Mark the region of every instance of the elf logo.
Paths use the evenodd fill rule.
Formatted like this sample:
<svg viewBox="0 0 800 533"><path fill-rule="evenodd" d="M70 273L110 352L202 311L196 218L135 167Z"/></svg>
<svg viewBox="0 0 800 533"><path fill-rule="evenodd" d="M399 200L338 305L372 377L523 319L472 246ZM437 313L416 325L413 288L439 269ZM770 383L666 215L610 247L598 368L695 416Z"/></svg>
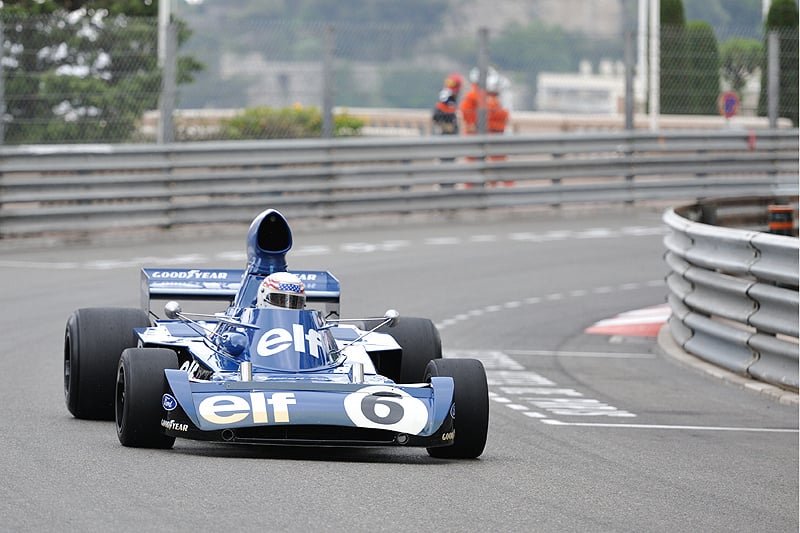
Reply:
<svg viewBox="0 0 800 533"><path fill-rule="evenodd" d="M210 396L202 400L198 406L198 413L205 420L213 424L228 425L240 422L251 416L253 424L270 424L269 407L271 406L273 422L290 422L288 406L297 404L294 393L275 392L268 399L264 392L251 392L245 397L231 394Z"/></svg>
<svg viewBox="0 0 800 533"><path fill-rule="evenodd" d="M283 328L274 328L269 330L262 335L257 344L256 349L257 354L263 356L270 356L287 349L293 345L296 352L307 353L313 357L318 358L325 353L323 339L319 332L313 329L309 329L307 333L301 324L293 324L291 332Z"/></svg>

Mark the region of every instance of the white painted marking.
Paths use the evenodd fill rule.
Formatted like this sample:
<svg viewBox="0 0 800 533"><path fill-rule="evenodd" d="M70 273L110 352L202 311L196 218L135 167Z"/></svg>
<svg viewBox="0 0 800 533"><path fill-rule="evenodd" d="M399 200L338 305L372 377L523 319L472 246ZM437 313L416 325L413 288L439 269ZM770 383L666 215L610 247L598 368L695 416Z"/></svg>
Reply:
<svg viewBox="0 0 800 533"><path fill-rule="evenodd" d="M303 246L296 248L292 248L292 256L305 256L326 255L330 253L332 249L328 246L322 245L317 245L315 246ZM242 258L246 260L246 255Z"/></svg>
<svg viewBox="0 0 800 533"><path fill-rule="evenodd" d="M512 233L508 236L510 240L517 241L539 241L543 239L541 237L533 233Z"/></svg>
<svg viewBox="0 0 800 533"><path fill-rule="evenodd" d="M432 245L436 246L443 245L453 245L461 243L461 239L456 237L433 237L425 239L424 243L427 245Z"/></svg>
<svg viewBox="0 0 800 533"><path fill-rule="evenodd" d="M573 389L567 388L532 387L531 387L499 387L502 392L508 395L555 395L571 397L581 397L583 394Z"/></svg>
<svg viewBox="0 0 800 533"><path fill-rule="evenodd" d="M543 414L535 411L527 411L522 414L524 414L529 417L534 418L542 419L546 419L546 415Z"/></svg>
<svg viewBox="0 0 800 533"><path fill-rule="evenodd" d="M58 262L52 263L46 262L16 261L4 260L0 262L0 267L28 269L47 269L60 270L75 269L80 267L80 263L70 262Z"/></svg>
<svg viewBox="0 0 800 533"><path fill-rule="evenodd" d="M515 370L508 371L504 370L487 370L487 381L490 386L500 386L504 385L519 386L553 386L555 383L541 375L534 372Z"/></svg>
<svg viewBox="0 0 800 533"><path fill-rule="evenodd" d="M603 287L599 287L592 289L592 293L597 294L605 294L609 293L613 291L612 287L605 286Z"/></svg>
<svg viewBox="0 0 800 533"><path fill-rule="evenodd" d="M758 432L773 433L798 433L798 429L786 428L761 428L739 427L713 426L666 425L652 424L627 424L579 422L567 422L551 419L547 419L541 421L547 425L561 426L594 427L641 429L687 430L708 431Z"/></svg>
<svg viewBox="0 0 800 533"><path fill-rule="evenodd" d="M566 239L572 236L576 235L576 233L568 230L555 230L547 232L544 236L547 240L561 240Z"/></svg>
<svg viewBox="0 0 800 533"><path fill-rule="evenodd" d="M605 228L595 228L576 232L574 237L581 239L604 238L611 237L617 233L613 231Z"/></svg>
<svg viewBox="0 0 800 533"><path fill-rule="evenodd" d="M542 399L530 399L531 403L535 406L556 415L569 416L597 416L620 417L635 417L635 414L622 410L594 399L584 398L544 398Z"/></svg>
<svg viewBox="0 0 800 533"><path fill-rule="evenodd" d="M602 352L582 352L560 351L536 350L507 350L508 355L529 356L554 357L571 357L621 359L652 359L656 357L654 354L646 353L624 353Z"/></svg>
<svg viewBox="0 0 800 533"><path fill-rule="evenodd" d="M247 260L247 256L246 253L239 251L226 251L215 254L215 258L222 260L228 261L232 261L243 262ZM306 248L313 248L311 247L303 247Z"/></svg>

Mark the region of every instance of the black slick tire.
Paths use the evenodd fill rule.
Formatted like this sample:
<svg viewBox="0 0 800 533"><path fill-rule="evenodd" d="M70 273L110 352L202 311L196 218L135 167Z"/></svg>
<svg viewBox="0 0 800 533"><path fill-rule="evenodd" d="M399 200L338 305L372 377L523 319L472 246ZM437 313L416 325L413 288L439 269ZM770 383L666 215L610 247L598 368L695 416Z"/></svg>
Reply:
<svg viewBox="0 0 800 533"><path fill-rule="evenodd" d="M442 359L442 349L440 336L438 330L431 320L425 318L401 316L394 325L383 326L376 331L390 334L401 347L402 353L399 374L395 376L387 376L399 383L418 383L423 381L427 365L431 360Z"/></svg>
<svg viewBox="0 0 800 533"><path fill-rule="evenodd" d="M84 419L114 420L114 392L116 380L117 365L122 351L138 344L133 328L145 328L151 325L148 317L142 310L125 308L83 308L73 312L67 320L64 345L64 388L66 405L70 413L77 418Z"/></svg>
<svg viewBox="0 0 800 533"><path fill-rule="evenodd" d="M474 359L441 359L430 361L424 374L428 382L432 376L448 376L453 378L454 384L455 418L454 422L455 436L454 443L450 446L427 448L428 452L432 457L454 459L470 459L479 457L484 452L488 431L489 411L488 386L485 371L481 361Z"/></svg>
<svg viewBox="0 0 800 533"><path fill-rule="evenodd" d="M167 449L173 446L175 437L165 435L161 426L161 420L163 415L162 396L166 389L165 369L178 369L177 353L169 349L159 348L130 348L123 351L118 364L115 400L115 412L117 435L121 444L131 447Z"/></svg>

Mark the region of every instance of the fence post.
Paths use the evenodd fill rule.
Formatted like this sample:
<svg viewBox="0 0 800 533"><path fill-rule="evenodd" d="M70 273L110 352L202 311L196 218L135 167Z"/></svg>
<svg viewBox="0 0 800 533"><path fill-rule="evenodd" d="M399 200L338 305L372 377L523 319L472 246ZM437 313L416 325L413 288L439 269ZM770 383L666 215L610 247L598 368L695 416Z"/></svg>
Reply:
<svg viewBox="0 0 800 533"><path fill-rule="evenodd" d="M158 136L158 144L164 144L174 142L174 132L173 113L175 104L176 88L177 58L177 33L178 29L177 24L174 20L171 20L167 26L167 30L165 42L165 51L164 64L162 70L162 87L159 102L159 110L160 114Z"/></svg>
<svg viewBox="0 0 800 533"><path fill-rule="evenodd" d="M769 127L773 129L777 128L777 124L779 103L779 69L779 42L777 32L773 30L769 33L767 51L768 58L767 65L767 102Z"/></svg>
<svg viewBox="0 0 800 533"><path fill-rule="evenodd" d="M0 146L4 145L5 133L4 128L6 107L5 98L5 87L4 68L2 68L2 60L4 57L4 47L0 47ZM5 43L4 28L4 23L2 19L0 19L0 43Z"/></svg>
<svg viewBox="0 0 800 533"><path fill-rule="evenodd" d="M479 81L479 99L477 113L477 132L482 135L487 133L486 85L489 59L488 58L488 29L482 26L479 30L479 43L478 65L480 74Z"/></svg>
<svg viewBox="0 0 800 533"><path fill-rule="evenodd" d="M327 25L325 29L324 38L323 77L323 100L322 105L323 109L322 120L322 138L333 138L334 134L333 103L334 99L334 72L333 65L335 54L334 50L335 44L335 31L333 25Z"/></svg>
<svg viewBox="0 0 800 533"><path fill-rule="evenodd" d="M654 131L658 129L658 120L660 112L660 19L660 0L650 0L649 13L650 17L649 34L650 49L649 82L649 108L650 130Z"/></svg>
<svg viewBox="0 0 800 533"><path fill-rule="evenodd" d="M628 29L625 32L625 47L624 51L625 65L625 99L624 103L625 123L625 130L630 131L634 129L634 108L635 104L634 100L633 73L634 68L633 61L633 54L634 36L632 30Z"/></svg>

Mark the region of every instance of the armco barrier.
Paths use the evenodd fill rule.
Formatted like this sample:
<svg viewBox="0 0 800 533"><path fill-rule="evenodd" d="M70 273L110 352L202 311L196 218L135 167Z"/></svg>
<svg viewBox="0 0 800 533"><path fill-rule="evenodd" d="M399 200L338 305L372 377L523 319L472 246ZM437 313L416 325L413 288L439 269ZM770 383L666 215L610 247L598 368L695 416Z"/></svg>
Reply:
<svg viewBox="0 0 800 533"><path fill-rule="evenodd" d="M290 217L322 217L598 202L634 202L651 200L692 201L700 197L798 194L798 130L720 130L712 131L619 132L542 135L457 136L185 143L165 145L58 145L0 148L0 238L87 232L219 222L245 223L266 206L278 208Z"/></svg>
<svg viewBox="0 0 800 533"><path fill-rule="evenodd" d="M761 205L772 198L754 198L737 200L707 201L667 211L662 218L671 230L664 240L667 251L664 259L671 270L667 278L668 301L673 311L668 325L674 340L686 351L736 373L794 391L798 391L798 311L800 304L798 289L800 242L796 236L774 235L749 229L721 227L701 222L705 213L714 212L722 205L729 211L733 206L751 204ZM788 199L796 210L797 196Z"/></svg>

